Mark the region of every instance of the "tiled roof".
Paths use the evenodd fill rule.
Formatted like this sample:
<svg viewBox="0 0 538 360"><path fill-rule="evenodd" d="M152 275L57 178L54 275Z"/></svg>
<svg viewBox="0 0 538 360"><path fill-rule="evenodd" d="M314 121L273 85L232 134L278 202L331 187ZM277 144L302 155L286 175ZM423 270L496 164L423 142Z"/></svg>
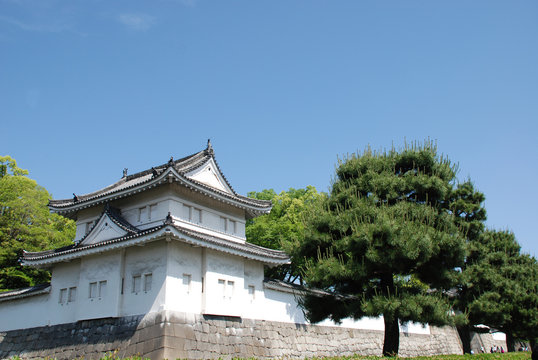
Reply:
<svg viewBox="0 0 538 360"><path fill-rule="evenodd" d="M304 286L283 281L269 278L265 278L263 283L264 287L269 289L296 294L302 294L308 291Z"/></svg>
<svg viewBox="0 0 538 360"><path fill-rule="evenodd" d="M46 284L42 284L31 287L13 290L12 291L0 292L0 302L5 301L17 299L31 296L43 294L50 292L50 284L48 283Z"/></svg>
<svg viewBox="0 0 538 360"><path fill-rule="evenodd" d="M93 231L95 227L99 224L100 219L104 216L108 215L109 218L119 227L127 232L127 234L132 235L141 232L141 230L131 224L121 216L119 210L110 206L109 203L106 203L105 208L98 220L94 222L93 226L89 230L81 239L76 242L75 246L79 246Z"/></svg>
<svg viewBox="0 0 538 360"><path fill-rule="evenodd" d="M24 251L22 259L24 265L30 265L32 261L35 261L48 259L76 253L91 249L105 247L112 244L122 242L153 233L163 228L164 224L159 226L144 230L136 234L131 234L116 238L88 245L82 245L79 241L78 245L75 244L57 249L38 252L28 252Z"/></svg>
<svg viewBox="0 0 538 360"><path fill-rule="evenodd" d="M72 199L54 200L50 200L49 207L54 211L62 213L74 211L82 207L86 207L92 204L112 200L116 197L122 197L136 191L161 184L165 182L163 174L169 169L175 170L168 173L177 181L194 190L202 192L218 200L232 204L250 210L253 217L257 214L270 212L271 206L271 201L253 199L243 196L237 194L230 185L220 169L214 157L214 153L210 143L208 141L208 147L199 152L175 161L172 159L167 163L152 168L147 170L123 177L117 182L100 190L84 195L75 195ZM231 191L231 193L217 189L187 177L186 174L204 165L211 159L216 163L217 169Z"/></svg>
<svg viewBox="0 0 538 360"><path fill-rule="evenodd" d="M191 244L261 261L274 264L284 264L289 262L289 257L282 251L269 249L248 243L237 242L182 227L168 219L162 225L145 230L143 230L136 234L131 234L117 238L93 244L85 245L80 244L66 247L60 249L37 252L24 252L22 259L23 265L43 265L65 260L67 256L69 259L81 257L89 253L100 252L129 246L153 240L160 237L170 236Z"/></svg>
<svg viewBox="0 0 538 360"><path fill-rule="evenodd" d="M285 262L289 260L288 256L285 252L266 248L253 244L247 242L241 243L228 240L189 229L173 224L172 226L179 232L193 238L201 240L208 244L212 244L221 247L242 252L253 255L271 258L276 260L285 261Z"/></svg>

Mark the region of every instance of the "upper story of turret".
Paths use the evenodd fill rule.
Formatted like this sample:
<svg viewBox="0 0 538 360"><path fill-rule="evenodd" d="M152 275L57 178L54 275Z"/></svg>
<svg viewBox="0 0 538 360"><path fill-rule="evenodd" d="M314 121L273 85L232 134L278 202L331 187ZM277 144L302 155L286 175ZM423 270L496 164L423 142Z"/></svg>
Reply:
<svg viewBox="0 0 538 360"><path fill-rule="evenodd" d="M131 175L124 171L123 177L111 185L88 194L82 195L74 194L73 198L61 200L50 200L49 207L52 211L75 220L77 225L75 243L91 244L150 229L160 225L169 215L173 221L184 228L242 243L245 243L245 220L270 212L272 202L252 199L237 194L229 183L217 164L210 141L204 150L177 160L171 158L168 162Z"/></svg>

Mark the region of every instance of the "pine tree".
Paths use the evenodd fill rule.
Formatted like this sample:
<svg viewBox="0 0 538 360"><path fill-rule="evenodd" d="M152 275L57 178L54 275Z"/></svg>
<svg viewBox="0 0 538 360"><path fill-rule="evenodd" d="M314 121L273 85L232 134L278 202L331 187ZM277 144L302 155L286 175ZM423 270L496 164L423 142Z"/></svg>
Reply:
<svg viewBox="0 0 538 360"><path fill-rule="evenodd" d="M397 355L399 344L399 323L410 321L440 325L451 322L449 302L443 290L451 287L457 277L456 268L463 265L465 244L450 210L450 196L454 190L455 168L449 161L438 156L436 146L429 141L422 145L407 146L402 151L373 152L369 149L359 154L354 154L339 162L330 193L324 204L312 211L305 239L294 251L294 256L305 257L304 278L309 287L324 290L310 293L300 300L309 319L314 322L329 318L337 322L346 317L383 316L385 324L383 355Z"/></svg>
<svg viewBox="0 0 538 360"><path fill-rule="evenodd" d="M462 299L467 311L470 324L485 324L506 334L508 351L515 351L515 339L535 341L538 336L538 265L535 259L529 255L520 253L521 249L512 232L487 230L472 245L466 263L466 268L463 272L466 287L466 298Z"/></svg>

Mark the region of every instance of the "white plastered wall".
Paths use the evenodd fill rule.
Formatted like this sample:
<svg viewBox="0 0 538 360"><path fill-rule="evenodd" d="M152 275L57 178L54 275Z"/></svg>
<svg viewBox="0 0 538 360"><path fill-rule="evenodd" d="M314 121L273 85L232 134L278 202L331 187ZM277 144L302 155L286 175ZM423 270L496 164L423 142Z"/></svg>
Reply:
<svg viewBox="0 0 538 360"><path fill-rule="evenodd" d="M80 282L80 268L81 262L79 258L72 261L60 263L52 269L50 298L48 304L49 311L47 311L48 316L47 323L52 325L57 324L73 322L77 320L77 315L81 310L79 309L82 296ZM76 295L73 301L60 301L60 292L64 288L67 292L74 287L76 288Z"/></svg>
<svg viewBox="0 0 538 360"><path fill-rule="evenodd" d="M49 325L50 312L48 308L49 304L50 294L43 294L12 301L6 301L0 302L0 331L5 331Z"/></svg>
<svg viewBox="0 0 538 360"><path fill-rule="evenodd" d="M162 224L169 212L174 218L189 223L195 224L205 229L214 231L216 235L223 234L231 235L239 242L245 241L245 226L246 222L244 211L218 202L214 200L209 200L204 196L186 190L178 186L169 186L155 188L132 196L127 199L112 201L111 206L121 209L121 215L131 224L141 229L147 229ZM76 243L85 236L88 229L88 224L92 224L100 218L104 206L97 206L93 208L80 210L77 215L77 226L75 239ZM202 223L186 218L184 206L189 206L201 211ZM236 223L234 234L229 228L227 232L222 227L222 218Z"/></svg>
<svg viewBox="0 0 538 360"><path fill-rule="evenodd" d="M121 316L136 315L163 310L166 292L165 285L167 266L167 250L165 241L161 240L147 244L143 246L134 246L125 250L124 258L123 281L123 293L119 307ZM151 274L151 282L150 289L145 289L145 278ZM139 277L139 289L135 289L135 277Z"/></svg>
<svg viewBox="0 0 538 360"><path fill-rule="evenodd" d="M119 251L103 253L82 258L80 264L80 274L79 289L77 297L77 307L79 310L77 316L77 320L118 316L118 305L120 293L121 281L120 273L121 255Z"/></svg>
<svg viewBox="0 0 538 360"><path fill-rule="evenodd" d="M171 310L190 313L201 313L202 293L202 248L198 247L194 247L187 244L175 241L167 244L167 256L168 258L166 284L166 295L165 306L167 310Z"/></svg>
<svg viewBox="0 0 538 360"><path fill-rule="evenodd" d="M242 316L242 307L245 295L244 288L244 263L243 258L214 251L209 249L204 249L203 254L204 290L202 308L203 314L234 316Z"/></svg>

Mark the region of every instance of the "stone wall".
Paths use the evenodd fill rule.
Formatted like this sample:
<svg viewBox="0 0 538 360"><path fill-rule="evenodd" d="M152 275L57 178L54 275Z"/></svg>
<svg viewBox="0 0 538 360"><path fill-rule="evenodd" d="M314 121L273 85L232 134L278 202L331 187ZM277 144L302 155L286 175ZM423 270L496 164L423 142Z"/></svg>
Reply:
<svg viewBox="0 0 538 360"><path fill-rule="evenodd" d="M82 356L86 359L95 359L107 352L117 351L119 357L137 354L154 360L183 358L198 359L242 357L270 358L287 357L297 358L359 354L366 355L382 355L383 332L335 327L295 324L217 316L210 316L164 311L143 316L90 320L67 324L4 332L0 334L0 358L4 359L16 355L29 359L49 357L60 359L71 359ZM400 333L400 356L406 356L463 353L456 329L448 327L440 328L431 327L431 335Z"/></svg>
<svg viewBox="0 0 538 360"><path fill-rule="evenodd" d="M494 345L498 347L502 347L507 350L506 340L498 340L494 339L493 335L489 333L476 333L472 332L471 335L471 348L476 354L480 353L482 346L487 354L491 349Z"/></svg>

